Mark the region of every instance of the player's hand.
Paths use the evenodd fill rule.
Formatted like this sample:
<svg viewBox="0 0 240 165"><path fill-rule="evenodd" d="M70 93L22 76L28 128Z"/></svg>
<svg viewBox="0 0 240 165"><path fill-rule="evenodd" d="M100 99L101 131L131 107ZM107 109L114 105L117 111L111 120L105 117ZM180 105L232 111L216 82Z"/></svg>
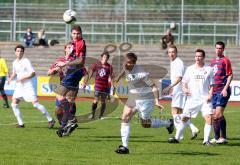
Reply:
<svg viewBox="0 0 240 165"><path fill-rule="evenodd" d="M62 68L60 67L64 67L66 64L67 63L61 61L57 63L56 66Z"/></svg>
<svg viewBox="0 0 240 165"><path fill-rule="evenodd" d="M163 106L158 102L160 101L155 101L155 106L157 106L161 112L164 110L164 106Z"/></svg>
<svg viewBox="0 0 240 165"><path fill-rule="evenodd" d="M206 99L207 103L210 103L212 99L212 95L210 94L209 94Z"/></svg>
<svg viewBox="0 0 240 165"><path fill-rule="evenodd" d="M227 94L227 90L223 89L221 93L222 96L225 97L226 97L228 93Z"/></svg>
<svg viewBox="0 0 240 165"><path fill-rule="evenodd" d="M169 86L163 89L163 95L167 95L171 93L172 93L172 86L170 84Z"/></svg>
<svg viewBox="0 0 240 165"><path fill-rule="evenodd" d="M191 96L191 94L189 90L185 88L183 88L183 91L184 95L189 96Z"/></svg>

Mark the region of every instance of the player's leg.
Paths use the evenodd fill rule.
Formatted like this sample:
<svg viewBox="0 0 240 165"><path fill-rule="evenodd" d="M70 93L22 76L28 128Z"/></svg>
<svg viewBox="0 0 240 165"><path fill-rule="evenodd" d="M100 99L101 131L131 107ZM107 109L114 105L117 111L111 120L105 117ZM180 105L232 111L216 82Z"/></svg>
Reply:
<svg viewBox="0 0 240 165"><path fill-rule="evenodd" d="M46 118L48 121L48 128L52 128L54 126L55 122L55 120L51 117L49 113L43 105L38 102L38 100L32 102L33 106L34 107L40 111Z"/></svg>
<svg viewBox="0 0 240 165"><path fill-rule="evenodd" d="M99 119L102 119L106 108L106 102L108 94L104 92L102 92L101 95L101 105Z"/></svg>
<svg viewBox="0 0 240 165"><path fill-rule="evenodd" d="M155 104L155 100L153 99L147 99L145 100L136 100L136 109L138 110L142 127L147 128L155 128L166 127L169 133L171 134L173 132L174 128L173 121L172 119L166 120L162 120L158 118L152 118L151 115L154 109Z"/></svg>
<svg viewBox="0 0 240 165"><path fill-rule="evenodd" d="M125 105L124 108L122 116L121 129L120 128L121 135L122 145L119 146L115 151L116 153L123 154L127 154L129 153L128 144L129 139L130 135L130 121L132 117L135 113L135 111L133 107L131 105L131 107L127 105Z"/></svg>
<svg viewBox="0 0 240 165"><path fill-rule="evenodd" d="M3 105L4 108L9 108L8 98L4 90L5 80L6 82L6 77L4 76L2 77L0 77L0 92L3 99L4 104Z"/></svg>
<svg viewBox="0 0 240 165"><path fill-rule="evenodd" d="M61 121L63 116L63 110L60 105L61 103L60 104L60 99L58 95L56 96L55 105L55 114L57 118L60 125L61 125Z"/></svg>
<svg viewBox="0 0 240 165"><path fill-rule="evenodd" d="M224 110L230 97L231 92L229 91L228 90L228 95L225 97L224 97L220 94L214 94L213 97L213 106L214 110L213 121L214 130L215 134L215 138L211 140L212 143L216 143L221 144L227 143L226 126L226 121L224 115Z"/></svg>
<svg viewBox="0 0 240 165"><path fill-rule="evenodd" d="M13 112L18 122L17 128L18 127L19 128L23 128L24 126L24 124L22 118L21 112L18 105L19 105L20 101L20 99L14 98L13 97L11 105L12 107Z"/></svg>
<svg viewBox="0 0 240 165"><path fill-rule="evenodd" d="M212 114L208 114L204 115L205 122L204 131L204 137L203 144L209 146L211 145L210 141L210 137L212 126Z"/></svg>
<svg viewBox="0 0 240 165"><path fill-rule="evenodd" d="M89 119L94 119L95 118L95 114L97 107L100 96L100 92L99 91L95 91L94 94L94 99L92 105L92 111L90 115L89 114Z"/></svg>

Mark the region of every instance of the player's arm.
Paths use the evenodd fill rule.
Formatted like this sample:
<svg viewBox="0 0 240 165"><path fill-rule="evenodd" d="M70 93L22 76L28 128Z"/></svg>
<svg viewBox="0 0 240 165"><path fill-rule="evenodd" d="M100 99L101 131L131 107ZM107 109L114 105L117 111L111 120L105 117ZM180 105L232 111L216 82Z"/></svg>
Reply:
<svg viewBox="0 0 240 165"><path fill-rule="evenodd" d="M13 73L10 75L8 80L7 81L8 85L17 75L13 70Z"/></svg>
<svg viewBox="0 0 240 165"><path fill-rule="evenodd" d="M167 87L163 89L163 94L166 95L170 93L171 93L172 90L174 86L175 86L182 81L182 77L177 77L173 83L172 83Z"/></svg>
<svg viewBox="0 0 240 165"><path fill-rule="evenodd" d="M125 69L122 69L120 73L116 78L114 81L116 82L120 82L119 81L125 74Z"/></svg>
<svg viewBox="0 0 240 165"><path fill-rule="evenodd" d="M84 79L84 85L88 84L88 82L92 77L94 73L93 69L91 67L88 72L87 73L87 74Z"/></svg>
<svg viewBox="0 0 240 165"><path fill-rule="evenodd" d="M221 93L225 98L227 95L227 89L228 89L233 78L233 76L231 64L230 60L229 60L227 57L225 61L226 65L226 69L227 77L228 75L227 81Z"/></svg>
<svg viewBox="0 0 240 165"><path fill-rule="evenodd" d="M213 86L211 84L209 91L208 98L207 96L207 101L208 103L211 102L213 95Z"/></svg>
<svg viewBox="0 0 240 165"><path fill-rule="evenodd" d="M32 78L37 74L35 72L31 72L31 73L25 76L20 79L17 80L17 82L21 82L25 80L27 80Z"/></svg>

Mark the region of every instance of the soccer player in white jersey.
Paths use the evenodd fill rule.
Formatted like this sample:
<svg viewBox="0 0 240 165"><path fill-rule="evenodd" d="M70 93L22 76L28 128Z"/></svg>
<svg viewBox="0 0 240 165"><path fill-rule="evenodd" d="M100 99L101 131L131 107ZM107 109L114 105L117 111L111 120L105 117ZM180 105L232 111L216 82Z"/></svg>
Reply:
<svg viewBox="0 0 240 165"><path fill-rule="evenodd" d="M35 72L33 67L31 63L27 58L23 57L24 55L24 51L25 49L23 45L17 45L15 48L15 52L16 58L13 63L13 71L8 81L9 84L16 76L16 87L13 94L11 106L15 116L16 116L18 123L17 127L20 128L24 128L24 124L23 122L21 113L18 104L19 104L21 99L23 98L26 102L32 102L33 106L42 112L45 117L47 118L48 122L48 127L51 128L54 126L55 122L49 114L45 107L39 103L36 94L34 90L32 79L35 75Z"/></svg>
<svg viewBox="0 0 240 165"><path fill-rule="evenodd" d="M204 64L205 54L204 50L198 48L195 52L195 64L192 65L188 67L185 73L182 81L183 85L183 91L184 93L187 97L180 123L179 128L176 133L175 137L169 140L170 143L178 143L181 136L182 135L187 122L190 118L196 118L199 111L201 111L202 115L205 120L204 133L204 137L203 144L208 146L213 144L209 143L211 129L212 125L212 115L213 113L211 100L213 95L213 71L211 67Z"/></svg>
<svg viewBox="0 0 240 165"><path fill-rule="evenodd" d="M177 47L173 45L170 45L168 49L168 55L171 62L170 63L170 72L171 84L163 90L163 94L165 95L170 94L172 97L172 101L171 105L172 109L172 115L174 120L174 124L177 131L181 117L180 117L182 113L186 98L183 94L182 87L182 78L184 74L185 70L183 61L177 56ZM192 133L192 140L196 138L199 131L199 129L192 124L190 120L189 120L187 124L190 126ZM181 139L183 138L182 136Z"/></svg>
<svg viewBox="0 0 240 165"><path fill-rule="evenodd" d="M166 120L155 119L151 119L151 114L154 109L154 104L161 109L163 107L159 103L159 92L155 84L148 78L148 74L141 66L136 64L137 56L133 53L127 53L125 57L125 62L124 67L120 75L118 76L116 81L118 82L121 77L126 76L126 80L129 86L129 93L127 102L125 104L124 109L122 114L121 133L122 144L115 151L116 153L121 154L129 154L128 144L130 133L130 121L134 114L138 111L140 118L141 125L145 128L153 128L166 127L169 133L172 133L174 128L173 121L172 119Z"/></svg>

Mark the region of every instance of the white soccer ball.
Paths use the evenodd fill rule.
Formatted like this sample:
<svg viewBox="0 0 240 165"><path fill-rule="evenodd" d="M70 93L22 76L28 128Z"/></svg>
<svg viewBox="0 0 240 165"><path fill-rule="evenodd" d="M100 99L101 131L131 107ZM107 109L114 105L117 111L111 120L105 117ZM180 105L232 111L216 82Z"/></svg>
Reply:
<svg viewBox="0 0 240 165"><path fill-rule="evenodd" d="M65 23L70 24L75 22L76 21L76 17L77 13L73 10L72 10L68 9L70 10L66 10L63 15L63 19Z"/></svg>

